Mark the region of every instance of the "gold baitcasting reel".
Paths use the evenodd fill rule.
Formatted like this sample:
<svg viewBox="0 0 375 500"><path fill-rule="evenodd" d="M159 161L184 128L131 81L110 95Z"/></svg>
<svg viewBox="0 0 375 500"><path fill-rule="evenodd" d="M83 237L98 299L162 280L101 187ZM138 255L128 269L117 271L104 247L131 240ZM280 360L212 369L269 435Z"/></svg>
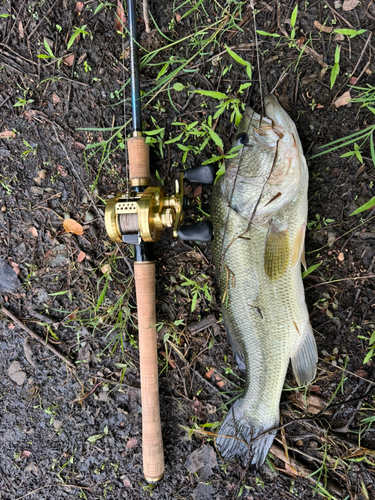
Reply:
<svg viewBox="0 0 375 500"><path fill-rule="evenodd" d="M182 221L182 215L184 202L183 183L183 174L181 174L180 182L176 181L175 195L167 196L162 186L149 186L142 192L131 191L124 194L120 194L113 198L107 201L105 213L105 223L107 232L111 240L117 242L123 241L127 243L139 244L141 239L146 242L155 242L159 240L165 227L173 227L173 236L177 237L178 233L178 229Z"/></svg>

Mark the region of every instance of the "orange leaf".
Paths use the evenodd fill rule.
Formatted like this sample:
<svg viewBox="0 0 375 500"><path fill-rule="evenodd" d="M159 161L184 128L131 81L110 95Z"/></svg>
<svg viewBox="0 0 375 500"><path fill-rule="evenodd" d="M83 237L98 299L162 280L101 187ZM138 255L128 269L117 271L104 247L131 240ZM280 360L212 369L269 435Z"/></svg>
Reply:
<svg viewBox="0 0 375 500"><path fill-rule="evenodd" d="M83 251L79 251L81 252L79 253L77 258L78 262L82 262L85 259L86 255Z"/></svg>
<svg viewBox="0 0 375 500"><path fill-rule="evenodd" d="M71 232L77 235L83 235L83 228L79 223L72 219L65 219L63 223L64 228L67 233Z"/></svg>
<svg viewBox="0 0 375 500"><path fill-rule="evenodd" d="M122 34L123 30L123 27L126 21L123 5L122 1L121 0L117 0L116 22L116 30L121 32Z"/></svg>

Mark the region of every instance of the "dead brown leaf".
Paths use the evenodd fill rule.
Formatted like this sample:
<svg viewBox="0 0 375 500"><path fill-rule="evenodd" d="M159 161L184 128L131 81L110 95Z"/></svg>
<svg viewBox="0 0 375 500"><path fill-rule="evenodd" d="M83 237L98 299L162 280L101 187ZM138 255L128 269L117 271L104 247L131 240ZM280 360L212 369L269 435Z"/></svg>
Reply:
<svg viewBox="0 0 375 500"><path fill-rule="evenodd" d="M306 401L301 393L297 392L291 395L290 398L293 404L299 408L311 414L315 415L319 413L326 408L326 402L321 398L315 395L311 395L307 396Z"/></svg>
<svg viewBox="0 0 375 500"><path fill-rule="evenodd" d="M87 57L87 53L83 53L85 54L82 54L79 58L77 62L77 65L83 64L82 63Z"/></svg>
<svg viewBox="0 0 375 500"><path fill-rule="evenodd" d="M205 377L208 379L210 379L212 375L214 372L214 368L211 367L205 374Z"/></svg>
<svg viewBox="0 0 375 500"><path fill-rule="evenodd" d="M83 228L79 223L74 220L69 218L70 219L65 219L63 223L63 226L66 232L70 233L71 232L77 235L83 235Z"/></svg>
<svg viewBox="0 0 375 500"><path fill-rule="evenodd" d="M80 1L76 2L75 10L79 15L82 11L84 7L84 2L81 2Z"/></svg>
<svg viewBox="0 0 375 500"><path fill-rule="evenodd" d="M314 21L314 25L317 29L321 31L321 32L330 33L333 31L333 27L328 27L324 25L323 25L318 21Z"/></svg>
<svg viewBox="0 0 375 500"><path fill-rule="evenodd" d="M78 262L82 262L85 259L86 255L83 251L79 251L81 252L78 254L77 260Z"/></svg>
<svg viewBox="0 0 375 500"><path fill-rule="evenodd" d="M127 449L131 449L135 447L138 443L138 440L137 439L133 437L134 438L130 438L127 443L126 446Z"/></svg>
<svg viewBox="0 0 375 500"><path fill-rule="evenodd" d="M344 0L342 8L343 8L343 11L350 11L352 10L359 4L360 0Z"/></svg>
<svg viewBox="0 0 375 500"><path fill-rule="evenodd" d="M25 450L21 452L20 457L23 458L28 458L31 454L31 452L26 450Z"/></svg>
<svg viewBox="0 0 375 500"><path fill-rule="evenodd" d="M25 38L24 37L24 31L22 23L22 21L19 21L19 34L21 39Z"/></svg>
<svg viewBox="0 0 375 500"><path fill-rule="evenodd" d="M0 139L8 138L12 138L15 137L15 133L12 131L2 131L4 132L0 132Z"/></svg>
<svg viewBox="0 0 375 500"><path fill-rule="evenodd" d="M108 264L104 265L101 269L101 271L104 275L105 274L110 271L110 264Z"/></svg>
<svg viewBox="0 0 375 500"><path fill-rule="evenodd" d="M58 104L60 102L60 98L58 96L54 91L52 95L52 100L53 104Z"/></svg>
<svg viewBox="0 0 375 500"><path fill-rule="evenodd" d="M334 103L335 107L338 108L346 105L350 102L351 98L350 91L346 91L346 92L339 97L338 97Z"/></svg>
<svg viewBox="0 0 375 500"><path fill-rule="evenodd" d="M74 145L75 148L82 150L84 150L86 146L83 144L79 142L75 142Z"/></svg>
<svg viewBox="0 0 375 500"><path fill-rule="evenodd" d="M123 26L125 25L126 20L123 5L122 0L117 0L116 20L116 30L121 32L122 34L123 30Z"/></svg>
<svg viewBox="0 0 375 500"><path fill-rule="evenodd" d="M30 232L31 230L32 235L36 238L38 237L38 233L36 228L35 227L31 227Z"/></svg>
<svg viewBox="0 0 375 500"><path fill-rule="evenodd" d="M175 14L176 22L179 23L181 19L182 16L180 16L182 15L176 12Z"/></svg>
<svg viewBox="0 0 375 500"><path fill-rule="evenodd" d="M68 174L62 165L57 165L57 169L59 173L62 177L64 177L68 176Z"/></svg>
<svg viewBox="0 0 375 500"><path fill-rule="evenodd" d="M11 266L14 270L17 276L20 273L19 264L15 263L17 262L10 261L10 264Z"/></svg>
<svg viewBox="0 0 375 500"><path fill-rule="evenodd" d="M74 62L75 55L73 54L68 54L64 56L63 56L62 60L64 64L68 66L68 67L72 67Z"/></svg>

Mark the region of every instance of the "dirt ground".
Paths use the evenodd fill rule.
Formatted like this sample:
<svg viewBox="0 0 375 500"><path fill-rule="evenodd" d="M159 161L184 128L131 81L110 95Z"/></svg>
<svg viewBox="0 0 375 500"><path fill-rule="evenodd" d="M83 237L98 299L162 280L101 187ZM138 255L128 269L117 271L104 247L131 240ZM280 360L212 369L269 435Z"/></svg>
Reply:
<svg viewBox="0 0 375 500"><path fill-rule="evenodd" d="M183 129L171 123L200 124L215 114L219 101L192 92L196 90L219 91L261 110L261 96L273 90L296 123L308 161L310 173L309 214L306 250L307 266L322 264L305 278L306 298L319 351L318 376L306 393L298 391L290 370L281 402L282 424L289 424L278 433L268 461L256 472L234 463L224 463L215 451L212 435L243 385L220 319L220 303L208 244L193 245L174 240L169 229L155 246L161 415L166 466L165 479L153 488L147 485L142 475L140 390L136 305L131 270L132 250L126 246L116 247L106 235L103 219L106 196L125 189L127 159L124 140L131 131L128 36L116 32L116 7L110 2L61 0L4 0L0 7L0 304L0 498L5 500L81 498L86 499L183 499L240 498L249 499L313 498L364 500L375 498L375 453L374 426L364 418L374 417L374 361L363 364L375 326L374 208L353 216L349 214L375 196L375 173L369 143L361 145L362 161L356 156L340 157L349 147L312 159L319 147L374 123L374 116L353 102L337 108L335 101L353 85L374 84L374 45L371 36L375 21L375 7L372 1L300 1L293 39L291 15L297 2L255 1L255 20L250 2L172 1L149 1L151 33L146 33L141 4L137 13L142 62L141 79L144 127L154 141L152 152L153 183L162 182L170 193L182 169L221 154L212 140L202 151L192 149L203 139L190 134L181 147L164 141L176 137ZM186 218L191 221L204 219L209 209L211 186L186 185L192 203ZM229 152L235 129L229 109L211 123ZM249 82L245 66L234 61L225 49L226 44L252 66L252 85L239 94L240 85ZM30 335L16 319L70 359L74 369ZM340 70L332 90L329 82L337 46L341 47ZM84 228L82 236L64 231L63 219L72 218ZM367 30L351 38L347 34L335 39L332 29ZM191 312L195 289L198 304ZM281 36L256 35L256 30ZM306 42L311 50L298 51Z"/></svg>

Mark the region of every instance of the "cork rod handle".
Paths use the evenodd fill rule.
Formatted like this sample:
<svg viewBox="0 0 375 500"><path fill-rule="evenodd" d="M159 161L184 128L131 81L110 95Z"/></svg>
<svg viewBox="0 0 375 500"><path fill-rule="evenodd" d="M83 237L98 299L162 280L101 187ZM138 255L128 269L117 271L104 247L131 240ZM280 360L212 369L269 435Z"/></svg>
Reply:
<svg viewBox="0 0 375 500"><path fill-rule="evenodd" d="M156 319L155 292L155 262L135 262L134 269L138 315L139 341L141 384L142 417L143 472L146 480L151 483L159 481L164 476L164 459L160 415L158 379L157 348Z"/></svg>
<svg viewBox="0 0 375 500"><path fill-rule="evenodd" d="M127 143L128 147L129 161L129 178L132 186L141 185L145 186L150 184L150 176L149 153L149 145L144 141L146 141L145 137L137 136L128 139Z"/></svg>

